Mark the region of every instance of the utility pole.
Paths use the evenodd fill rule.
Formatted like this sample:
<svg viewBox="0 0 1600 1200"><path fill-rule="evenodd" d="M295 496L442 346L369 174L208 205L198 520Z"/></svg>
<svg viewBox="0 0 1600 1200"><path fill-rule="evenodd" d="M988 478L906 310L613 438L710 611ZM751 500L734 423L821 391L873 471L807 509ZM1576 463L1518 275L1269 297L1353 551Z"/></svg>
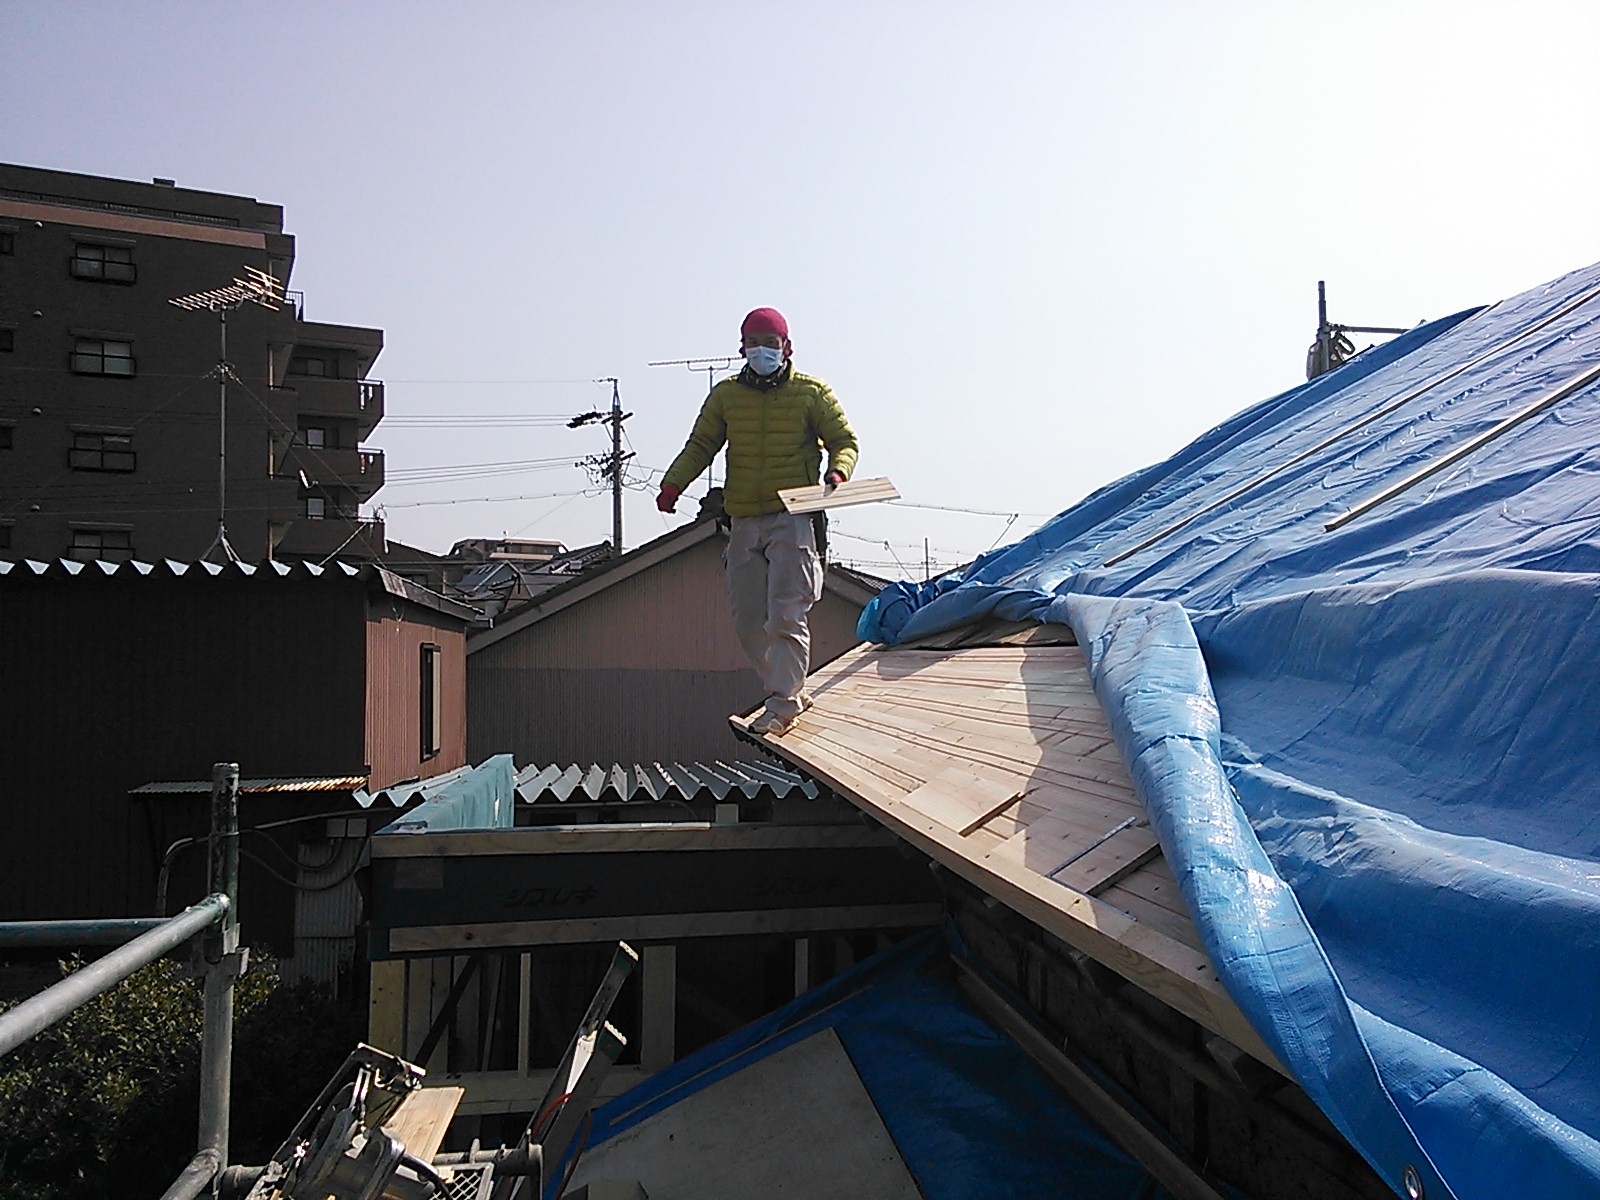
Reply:
<svg viewBox="0 0 1600 1200"><path fill-rule="evenodd" d="M619 557L623 552L623 532L622 497L625 463L634 456L631 452L624 455L622 449L623 422L633 414L623 412L620 405L619 382L616 377L605 377L594 381L600 383L610 383L612 388L612 403L609 413L590 411L568 420L568 428L576 428L593 423L606 422L611 426L612 449L609 455L589 457L575 464L588 470L601 482L610 482L613 499L613 524L612 557Z"/></svg>
<svg viewBox="0 0 1600 1200"><path fill-rule="evenodd" d="M734 365L743 361L742 356L727 356L654 361L645 364L652 367L673 366L682 366L691 371L705 371L707 379L707 396L714 386L716 374L732 370ZM715 464L713 461L707 471L708 489L715 486Z"/></svg>
<svg viewBox="0 0 1600 1200"><path fill-rule="evenodd" d="M220 551L225 561L239 563L240 558L227 538L225 523L226 495L226 399L228 378L237 376L227 358L226 320L228 312L250 302L274 312L284 304L283 283L271 275L252 267L245 266L246 279L235 278L230 285L170 299L169 303L187 311L205 310L217 312L219 319L219 361L215 370L219 384L219 490L217 535L200 559L209 560L214 552Z"/></svg>

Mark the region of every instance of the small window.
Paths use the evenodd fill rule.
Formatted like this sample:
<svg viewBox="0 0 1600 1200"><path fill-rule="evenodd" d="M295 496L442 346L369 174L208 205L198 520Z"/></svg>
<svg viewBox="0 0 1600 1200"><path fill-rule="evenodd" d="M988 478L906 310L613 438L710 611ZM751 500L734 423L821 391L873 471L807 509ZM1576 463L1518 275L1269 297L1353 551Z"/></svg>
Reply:
<svg viewBox="0 0 1600 1200"><path fill-rule="evenodd" d="M6 524L0 524L0 551L8 551L12 549L12 534L13 526L8 523Z"/></svg>
<svg viewBox="0 0 1600 1200"><path fill-rule="evenodd" d="M9 424L0 424L0 450L11 450L14 446L14 427Z"/></svg>
<svg viewBox="0 0 1600 1200"><path fill-rule="evenodd" d="M328 444L327 428L319 426L303 426L300 431L303 444L311 448L324 449Z"/></svg>
<svg viewBox="0 0 1600 1200"><path fill-rule="evenodd" d="M0 352L14 352L14 329L8 328L0 328Z"/></svg>
<svg viewBox="0 0 1600 1200"><path fill-rule="evenodd" d="M71 358L71 371L81 374L132 377L136 371L131 342L88 338L77 338Z"/></svg>
<svg viewBox="0 0 1600 1200"><path fill-rule="evenodd" d="M132 247L77 243L71 263L71 274L76 278L119 283L133 283L137 279Z"/></svg>
<svg viewBox="0 0 1600 1200"><path fill-rule="evenodd" d="M74 529L68 557L77 561L92 561L99 560L115 562L129 561L133 556L132 535L130 530Z"/></svg>
<svg viewBox="0 0 1600 1200"><path fill-rule="evenodd" d="M425 759L437 755L442 747L442 727L440 705L442 686L442 663L441 646L425 642L421 647L420 676L421 756Z"/></svg>
<svg viewBox="0 0 1600 1200"><path fill-rule="evenodd" d="M303 352L297 352L291 356L288 368L288 374L317 377L332 377L337 375L337 364L332 355Z"/></svg>
<svg viewBox="0 0 1600 1200"><path fill-rule="evenodd" d="M69 451L69 466L76 470L123 472L133 472L136 468L136 457L130 434L74 432L72 445Z"/></svg>
<svg viewBox="0 0 1600 1200"><path fill-rule="evenodd" d="M324 519L327 514L326 499L318 496L306 497L306 515L308 519L319 520Z"/></svg>
<svg viewBox="0 0 1600 1200"><path fill-rule="evenodd" d="M0 230L0 255L12 255L15 251L15 234L11 231Z"/></svg>

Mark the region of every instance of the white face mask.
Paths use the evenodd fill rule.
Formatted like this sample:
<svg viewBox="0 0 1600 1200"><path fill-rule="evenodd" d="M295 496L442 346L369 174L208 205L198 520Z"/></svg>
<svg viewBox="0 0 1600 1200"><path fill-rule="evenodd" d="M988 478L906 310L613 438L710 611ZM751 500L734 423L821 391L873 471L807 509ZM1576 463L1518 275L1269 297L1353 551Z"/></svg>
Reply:
<svg viewBox="0 0 1600 1200"><path fill-rule="evenodd" d="M782 367L783 357L781 349L757 346L746 348L744 352L745 358L756 375L764 376L771 375Z"/></svg>

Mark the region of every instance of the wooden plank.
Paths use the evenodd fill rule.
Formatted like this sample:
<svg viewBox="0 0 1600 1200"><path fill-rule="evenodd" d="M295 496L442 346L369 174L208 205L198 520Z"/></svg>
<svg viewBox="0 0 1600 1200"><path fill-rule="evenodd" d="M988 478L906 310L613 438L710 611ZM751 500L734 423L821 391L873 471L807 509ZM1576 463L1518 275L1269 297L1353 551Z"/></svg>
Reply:
<svg viewBox="0 0 1600 1200"><path fill-rule="evenodd" d="M1195 925L1187 916L1174 914L1170 909L1149 901L1129 891L1119 884L1104 891L1096 898L1126 913L1142 926L1154 930L1179 943L1189 947L1201 954L1205 953L1204 944ZM1140 871L1129 878L1137 879Z"/></svg>
<svg viewBox="0 0 1600 1200"><path fill-rule="evenodd" d="M425 1163L430 1163L437 1153L450 1123L465 1093L462 1087L442 1086L417 1089L406 1095L383 1127L403 1144L407 1152Z"/></svg>
<svg viewBox="0 0 1600 1200"><path fill-rule="evenodd" d="M399 961L378 961L370 965L370 992L367 1041L370 1045L393 1054L402 1055L405 1048L406 963Z"/></svg>
<svg viewBox="0 0 1600 1200"><path fill-rule="evenodd" d="M777 494L788 513L807 513L829 509L899 499L900 493L886 476L848 481L833 486L825 485L780 489Z"/></svg>
<svg viewBox="0 0 1600 1200"><path fill-rule="evenodd" d="M1025 780L1023 776L1000 777L949 766L903 798L900 803L914 808L962 835L968 835L990 817L1021 797Z"/></svg>
<svg viewBox="0 0 1600 1200"><path fill-rule="evenodd" d="M1124 829L1087 851L1079 858L1050 875L1056 881L1091 896L1098 895L1161 853L1159 842L1147 824Z"/></svg>

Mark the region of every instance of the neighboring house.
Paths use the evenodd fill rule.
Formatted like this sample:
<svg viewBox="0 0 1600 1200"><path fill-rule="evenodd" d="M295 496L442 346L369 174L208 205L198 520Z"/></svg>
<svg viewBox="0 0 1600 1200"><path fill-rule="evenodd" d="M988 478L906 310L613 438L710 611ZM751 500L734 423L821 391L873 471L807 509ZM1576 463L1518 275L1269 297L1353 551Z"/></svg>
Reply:
<svg viewBox="0 0 1600 1200"><path fill-rule="evenodd" d="M469 751L475 760L510 752L519 763L634 763L732 760L742 755L726 719L762 701L759 684L737 641L726 597L721 553L727 537L705 516L539 594L485 630L474 632L468 641ZM824 663L857 643L855 620L876 589L858 574L829 567L823 597L811 613L812 663Z"/></svg>
<svg viewBox="0 0 1600 1200"><path fill-rule="evenodd" d="M216 312L180 310L170 300L229 286L253 267L290 284L296 240L284 232L282 207L233 195L0 164L0 557L118 561L197 560L212 546L218 528L221 323ZM294 292L276 312L248 303L227 314L226 521L228 540L242 560L368 558L383 548L383 525L359 514L384 482L384 455L363 445L384 413L383 385L367 376L383 344L381 330L305 320L301 296Z"/></svg>
<svg viewBox="0 0 1600 1200"><path fill-rule="evenodd" d="M501 542L508 549L488 551L487 556L462 572L450 588L451 594L481 610L490 624L539 595L571 580L575 576L611 558L611 544L607 541L571 550L557 543ZM463 555L465 561L473 561L460 542L451 555ZM530 546L546 549L543 554L531 554L521 548Z"/></svg>
<svg viewBox="0 0 1600 1200"><path fill-rule="evenodd" d="M1600 264L1501 302L1427 324L1228 420L1167 460L1105 487L1021 542L983 557L962 578L886 590L862 618L878 645L847 654L812 676L816 707L765 748L842 795L938 863L946 905L975 957L1015 992L1008 1024L1045 1060L1076 1057L1123 1088L1190 1175L1258 1197L1600 1195L1600 840L1596 834L1600 549L1594 482L1600 467Z"/></svg>
<svg viewBox="0 0 1600 1200"><path fill-rule="evenodd" d="M8 862L0 877L0 920L147 915L154 910L162 860L174 842L206 832L211 765L236 761L247 784L239 805L244 829L282 821L271 838L245 835L240 911L246 940L286 955L294 948L296 897L277 876L299 873L321 883L350 872L349 849L366 834L361 793L465 765L465 630L474 612L373 566L153 564L0 562L0 717L11 738L5 792ZM165 891L170 912L196 900L203 887L204 852L174 858Z"/></svg>

